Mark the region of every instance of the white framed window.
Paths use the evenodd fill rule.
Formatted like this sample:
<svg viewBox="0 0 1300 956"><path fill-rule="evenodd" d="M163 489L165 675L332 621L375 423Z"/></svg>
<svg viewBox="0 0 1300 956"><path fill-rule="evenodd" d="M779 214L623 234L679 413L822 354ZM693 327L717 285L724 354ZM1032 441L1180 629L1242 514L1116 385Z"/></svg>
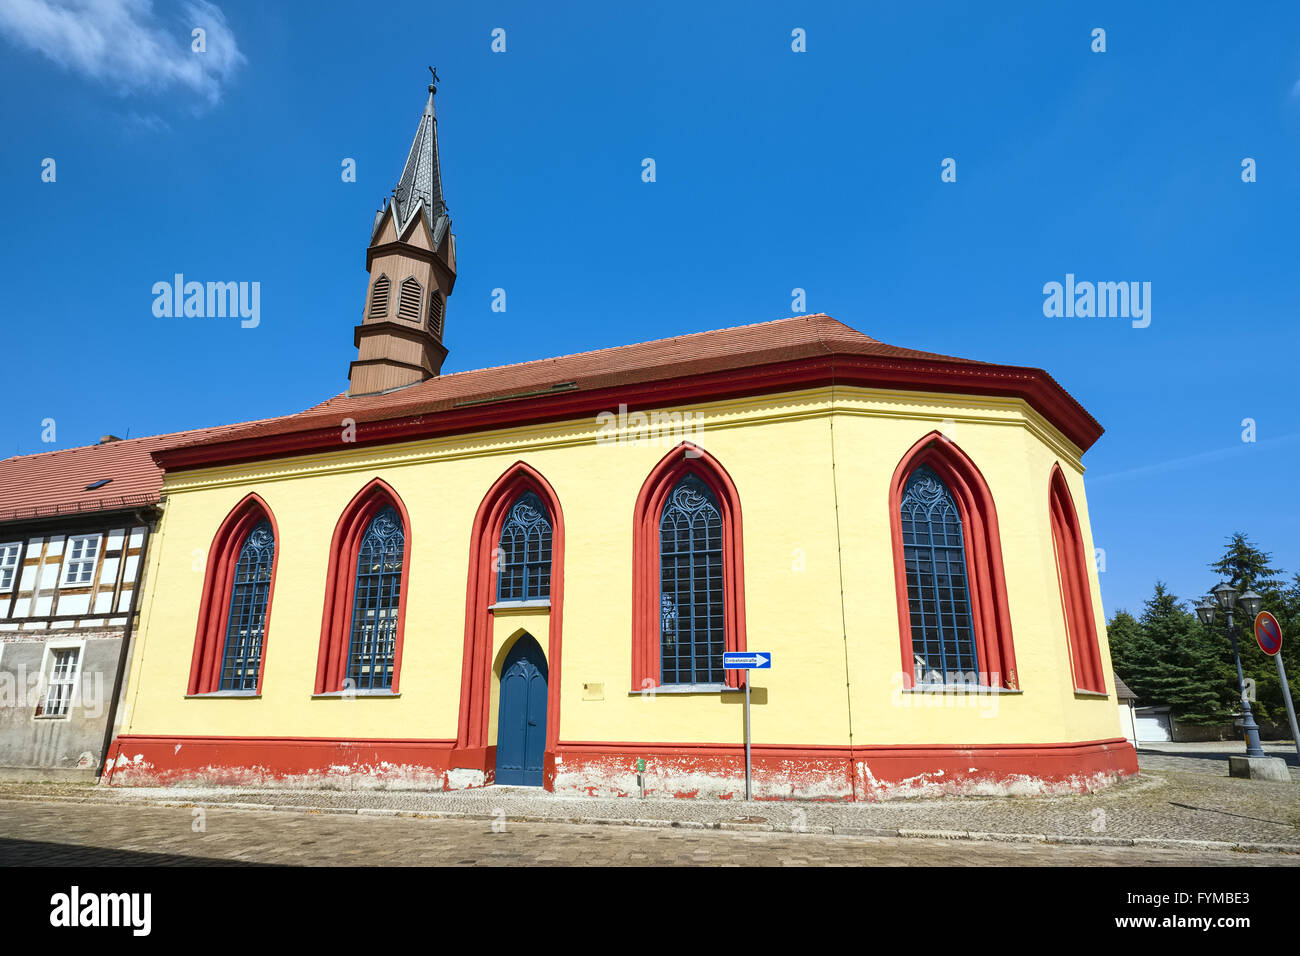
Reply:
<svg viewBox="0 0 1300 956"><path fill-rule="evenodd" d="M67 716L79 673L81 647L63 647L50 649L51 669L43 704L36 716L53 717Z"/></svg>
<svg viewBox="0 0 1300 956"><path fill-rule="evenodd" d="M21 542L12 542L10 543L0 543L0 593L7 593L13 589L17 573L17 564L21 546Z"/></svg>
<svg viewBox="0 0 1300 956"><path fill-rule="evenodd" d="M88 585L92 583L101 540L100 534L73 536L69 538L64 570L63 585Z"/></svg>

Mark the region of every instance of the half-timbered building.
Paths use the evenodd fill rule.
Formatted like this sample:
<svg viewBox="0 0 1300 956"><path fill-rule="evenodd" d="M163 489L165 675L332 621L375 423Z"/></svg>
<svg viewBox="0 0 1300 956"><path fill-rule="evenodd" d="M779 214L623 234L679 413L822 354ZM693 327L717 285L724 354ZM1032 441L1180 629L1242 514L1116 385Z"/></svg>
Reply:
<svg viewBox="0 0 1300 956"><path fill-rule="evenodd" d="M95 445L14 457L0 461L0 712L0 777L98 776L113 729L112 719L120 693L129 644L137 623L148 543L159 516L162 475L150 452L177 441L198 439L212 430L125 440L107 434Z"/></svg>

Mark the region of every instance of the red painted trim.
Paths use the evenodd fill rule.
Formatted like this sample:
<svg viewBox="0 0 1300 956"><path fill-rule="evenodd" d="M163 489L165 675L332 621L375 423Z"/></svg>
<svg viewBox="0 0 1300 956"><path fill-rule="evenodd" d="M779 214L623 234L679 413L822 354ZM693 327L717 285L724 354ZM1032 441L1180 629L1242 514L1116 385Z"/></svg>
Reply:
<svg viewBox="0 0 1300 956"><path fill-rule="evenodd" d="M1027 785L1030 791L1040 784L1056 789L1083 790L1094 784L1096 775L1126 776L1138 773L1135 748L1121 737L1103 740L1057 743L976 745L908 745L824 746L752 745L754 779L776 799L787 797L838 800L867 800L926 792L961 793L967 787L980 784ZM633 795L636 759L646 758L648 775L666 783L662 796L695 796L698 790L682 791L683 780L711 779L713 794L724 799L743 797L744 747L736 744L562 742L557 752L556 787L562 790L574 789L593 795Z"/></svg>
<svg viewBox="0 0 1300 956"><path fill-rule="evenodd" d="M1019 688L997 517L991 492L976 465L958 446L935 430L914 444L896 467L891 483L889 501L903 680L903 687L913 687L914 675L911 622L900 513L902 497L908 477L921 464L930 467L948 487L960 512L966 556L972 620L980 669L980 684Z"/></svg>
<svg viewBox="0 0 1300 956"><path fill-rule="evenodd" d="M968 784L1038 781L1082 789L1091 785L1096 774L1125 776L1138 773L1135 750L1123 737L1103 740L1061 743L975 745L902 745L836 746L755 744L752 749L755 778L778 796L853 800L903 794L925 785L959 793ZM451 769L482 769L489 783L495 758L491 748L466 750L447 739L351 739L304 737L122 735L111 746L103 781L115 785L156 785L198 778L217 783L243 784L281 781L320 782L362 774L449 788ZM725 799L743 794L743 745L629 742L562 742L547 754L547 776L567 788L630 795L636 758L647 758L649 774L667 782L669 796L695 796L673 780L687 775L716 779L716 795ZM571 782L585 775L596 785Z"/></svg>
<svg viewBox="0 0 1300 956"><path fill-rule="evenodd" d="M968 754L1012 752L1022 752L1029 757L1127 743L1123 737L1098 740L1038 743L953 744L856 744L852 746L833 744L751 744L751 750L763 750L772 754L812 757L833 756L858 758L871 754ZM738 752L743 755L743 743L712 742L560 741L557 750L562 756L585 752L620 753L634 757L645 756L645 752L684 754L707 754L722 755Z"/></svg>
<svg viewBox="0 0 1300 956"><path fill-rule="evenodd" d="M1066 628L1075 689L1107 693L1090 591L1087 560L1077 514L1068 485L1058 464L1054 463L1049 480L1049 513L1058 586Z"/></svg>
<svg viewBox="0 0 1300 956"><path fill-rule="evenodd" d="M103 779L107 783L121 785L163 784L200 777L218 783L244 784L282 780L289 777L320 779L366 774L382 777L418 776L425 781L446 785L446 773L452 766L453 741L433 739L348 739L304 737L153 735L121 735L113 743Z"/></svg>
<svg viewBox="0 0 1300 956"><path fill-rule="evenodd" d="M502 527L514 502L526 491L534 491L547 507L552 523L552 557L550 605L548 627L548 684L547 751L552 752L559 737L560 718L565 539L564 518L560 500L551 485L536 469L521 461L514 464L493 483L476 512L470 538L462 677L457 740L458 749L491 751L493 770L496 741L488 739L492 670L493 613L489 608L496 601L497 577L493 555L499 545Z"/></svg>
<svg viewBox="0 0 1300 956"><path fill-rule="evenodd" d="M235 506L219 526L208 553L187 690L190 695L215 692L219 689L221 668L228 622L234 575L240 551L248 534L264 517L271 524L275 542L258 674L257 693L262 692L276 572L281 548L281 542L275 517L264 500L255 493L250 493Z"/></svg>
<svg viewBox="0 0 1300 956"><path fill-rule="evenodd" d="M685 441L663 457L644 481L633 511L633 553L632 690L636 692L658 685L660 676L660 548L659 525L663 504L675 485L687 474L695 474L710 488L718 502L722 515L725 650L742 653L746 648L746 631L743 562L744 555L741 509L738 491L725 469L713 456L691 443ZM741 686L739 671L727 671L726 682L731 687Z"/></svg>
<svg viewBox="0 0 1300 956"><path fill-rule="evenodd" d="M405 614L408 596L413 530L405 505L392 487L376 477L355 495L338 520L330 547L315 689L316 694L342 691L347 669L347 655L355 589L356 567L361 541L371 520L385 505L392 505L399 514L404 533L404 550L399 602L392 691L398 693L402 658Z"/></svg>
<svg viewBox="0 0 1300 956"><path fill-rule="evenodd" d="M1027 401L1083 452L1092 446L1104 430L1050 375L1039 369L994 365L953 363L856 355L831 355L637 384L577 390L543 398L525 398L482 405L403 413L395 408L393 418L357 423L354 446L364 446L587 417L626 403L630 411L779 392L838 385L970 395L1013 397ZM167 471L304 454L339 448L341 432L335 423L288 433L152 452L158 464Z"/></svg>

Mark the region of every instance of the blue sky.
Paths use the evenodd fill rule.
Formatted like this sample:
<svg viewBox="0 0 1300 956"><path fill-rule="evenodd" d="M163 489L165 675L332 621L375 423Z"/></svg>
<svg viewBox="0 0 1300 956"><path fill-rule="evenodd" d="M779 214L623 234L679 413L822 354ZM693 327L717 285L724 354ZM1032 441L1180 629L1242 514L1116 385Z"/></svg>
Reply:
<svg viewBox="0 0 1300 956"><path fill-rule="evenodd" d="M1138 610L1158 577L1186 598L1214 583L1206 567L1232 531L1245 530L1290 573L1300 570L1300 416L1296 397L1300 186L1300 12L1293 4L1150 3L852 4L279 4L45 0L12 0L0 14L0 184L6 413L0 420L0 455L85 444L106 432L136 436L294 412L344 389L365 289L364 251L374 210L396 182L425 97L426 64L437 64L443 177L461 261L447 316L450 372L788 316L794 287L807 289L807 306L893 344L1048 370L1108 428L1084 459L1106 610ZM242 330L237 320L155 318L151 287L179 272L193 279L261 282L261 325ZM1070 273L1082 280L1151 282L1151 326L1138 330L1123 318L1045 318L1042 287ZM189 51L192 25L208 29L207 54ZM491 289L507 289L507 313L491 312ZM943 158L957 160L957 182L939 182ZM40 442L44 418L57 421L56 445ZM1242 158L1257 161L1257 182L1241 182ZM641 182L642 158L655 158L657 182ZM355 158L358 182L342 182L341 161ZM506 52L491 52L492 29L506 30ZM56 182L41 182L43 158L56 160ZM791 51L793 29L806 30L806 53ZM1106 29L1106 52L1091 51L1095 27ZM1244 418L1255 419L1257 441L1242 442Z"/></svg>

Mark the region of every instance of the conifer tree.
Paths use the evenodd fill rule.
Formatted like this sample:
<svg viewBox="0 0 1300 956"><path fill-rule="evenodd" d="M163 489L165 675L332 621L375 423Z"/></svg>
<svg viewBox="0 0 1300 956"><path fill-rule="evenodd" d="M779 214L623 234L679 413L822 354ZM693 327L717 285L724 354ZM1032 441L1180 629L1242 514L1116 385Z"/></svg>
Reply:
<svg viewBox="0 0 1300 956"><path fill-rule="evenodd" d="M1136 693L1141 697L1141 692L1136 685L1141 666L1150 650L1143 645L1143 637L1140 624L1128 611L1119 610L1106 625L1113 672L1120 678Z"/></svg>
<svg viewBox="0 0 1300 956"><path fill-rule="evenodd" d="M1241 594L1251 589L1263 597L1263 609L1275 615L1280 623L1289 617L1291 610L1283 582L1277 576L1281 571L1271 565L1271 556L1254 545L1244 533L1238 532L1228 537L1226 549L1220 559L1208 567ZM1239 607L1234 616L1243 675L1255 682L1255 700L1251 707L1257 717L1285 722L1285 708L1275 663L1259 649L1253 633L1253 619ZM1218 664L1217 672L1227 672L1236 699L1236 674L1224 616L1219 614L1209 631ZM1284 639L1284 664L1288 665L1288 678L1292 677L1290 666L1297 649L1287 647ZM1283 634L1299 637L1292 628L1283 627ZM1296 593L1294 603L1300 603L1300 593ZM1300 588L1300 574L1296 585Z"/></svg>
<svg viewBox="0 0 1300 956"><path fill-rule="evenodd" d="M1145 604L1140 623L1142 639L1139 647L1149 660L1138 662L1136 680L1142 687L1129 684L1147 703L1171 705L1175 717L1187 723L1214 723L1227 719L1233 711L1226 704L1237 698L1229 683L1225 702L1224 674L1215 653L1198 621L1166 587L1163 582L1157 582L1153 596Z"/></svg>

